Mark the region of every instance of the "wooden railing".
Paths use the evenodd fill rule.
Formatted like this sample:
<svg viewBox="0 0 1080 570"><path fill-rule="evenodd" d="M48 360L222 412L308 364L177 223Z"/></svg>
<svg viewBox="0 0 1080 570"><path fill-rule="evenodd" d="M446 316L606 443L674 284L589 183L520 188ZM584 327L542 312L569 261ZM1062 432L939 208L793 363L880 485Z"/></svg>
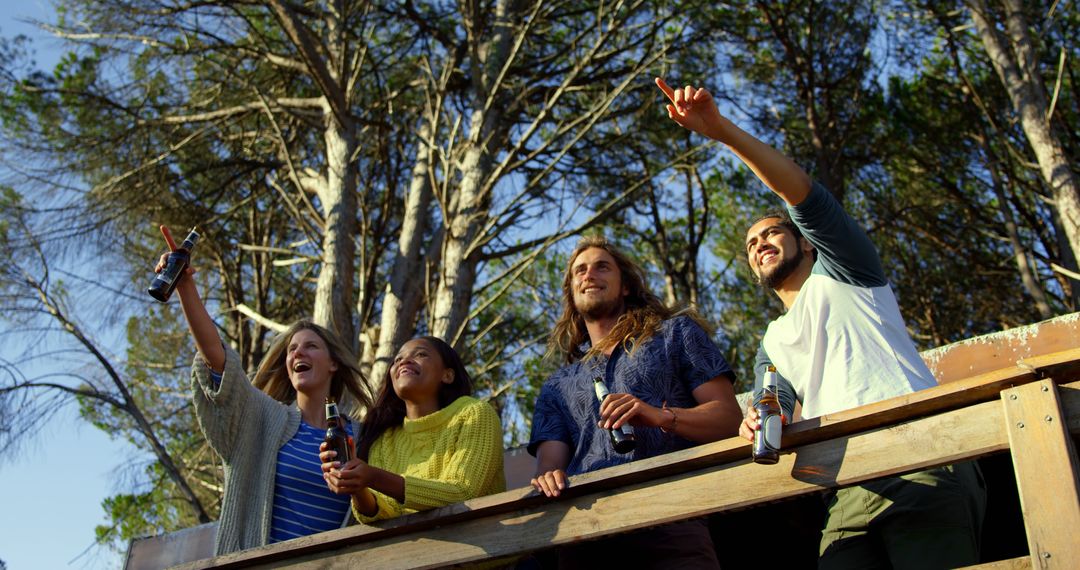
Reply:
<svg viewBox="0 0 1080 570"><path fill-rule="evenodd" d="M972 340L924 354L942 384L936 388L786 426L780 463L768 467L750 463L748 442L735 438L573 477L570 488L557 501L539 497L526 487L368 526L360 525L188 564L182 568L231 567L318 568L433 568L507 558L679 520L759 507L865 481L1004 452L1011 454L1030 556L983 565L989 567L1075 568L1080 562L1080 498L1074 437L1080 428L1080 317L1071 315L1022 329ZM747 547L748 534L734 545L717 544L717 549Z"/></svg>

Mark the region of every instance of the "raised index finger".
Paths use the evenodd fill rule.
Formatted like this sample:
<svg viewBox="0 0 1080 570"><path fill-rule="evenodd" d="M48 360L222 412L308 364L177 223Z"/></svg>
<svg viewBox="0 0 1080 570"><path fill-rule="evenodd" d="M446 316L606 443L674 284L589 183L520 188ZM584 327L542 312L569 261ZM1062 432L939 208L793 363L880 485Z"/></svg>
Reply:
<svg viewBox="0 0 1080 570"><path fill-rule="evenodd" d="M656 77L655 80L656 85L660 88L667 98L674 104L674 90L666 83L664 79L660 77Z"/></svg>
<svg viewBox="0 0 1080 570"><path fill-rule="evenodd" d="M160 225L159 228L170 250L173 251L177 249L177 247L171 233L166 225Z"/></svg>

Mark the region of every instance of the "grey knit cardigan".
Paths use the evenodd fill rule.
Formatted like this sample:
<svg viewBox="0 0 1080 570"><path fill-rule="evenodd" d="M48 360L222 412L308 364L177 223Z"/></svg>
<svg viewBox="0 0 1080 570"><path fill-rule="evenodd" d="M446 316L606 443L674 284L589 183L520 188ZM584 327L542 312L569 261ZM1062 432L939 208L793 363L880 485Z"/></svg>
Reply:
<svg viewBox="0 0 1080 570"><path fill-rule="evenodd" d="M226 345L226 361L220 385L215 389L208 365L196 354L192 367L192 383L194 407L201 429L211 446L223 461L225 478L224 497L215 542L215 556L267 544L271 527L278 450L296 434L300 423L300 413L296 406L283 404L253 386L239 363L239 356ZM343 526L349 522L350 513L346 513Z"/></svg>

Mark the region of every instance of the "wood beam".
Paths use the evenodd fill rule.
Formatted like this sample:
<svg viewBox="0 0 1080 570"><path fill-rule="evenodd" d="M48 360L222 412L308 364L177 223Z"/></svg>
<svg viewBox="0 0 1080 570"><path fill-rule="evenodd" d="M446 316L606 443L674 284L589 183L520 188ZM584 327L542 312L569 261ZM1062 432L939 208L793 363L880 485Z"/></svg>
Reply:
<svg viewBox="0 0 1080 570"><path fill-rule="evenodd" d="M1029 547L1030 561L1032 568L1072 568L1080 559L1080 543L1074 534L1080 527L1080 498L1077 456L1069 430L1067 417L1063 412L1056 385L1050 379L1003 391L1001 396L1009 442Z"/></svg>
<svg viewBox="0 0 1080 570"><path fill-rule="evenodd" d="M746 459L631 484L614 490L602 490L552 501L533 499L518 503L519 509L451 522L419 528L398 528L396 532L361 529L344 529L208 561L220 567L251 566L270 568L341 568L373 565L382 568L430 568L493 559L602 537L674 521L760 505L779 500L973 458L1006 449L1009 444L1004 407L995 400L899 424L801 446L783 455L779 464L772 466L755 465ZM1080 423L1080 383L1076 383L1065 390L1062 401L1074 425ZM1071 535L1070 527L1060 527L1058 531Z"/></svg>

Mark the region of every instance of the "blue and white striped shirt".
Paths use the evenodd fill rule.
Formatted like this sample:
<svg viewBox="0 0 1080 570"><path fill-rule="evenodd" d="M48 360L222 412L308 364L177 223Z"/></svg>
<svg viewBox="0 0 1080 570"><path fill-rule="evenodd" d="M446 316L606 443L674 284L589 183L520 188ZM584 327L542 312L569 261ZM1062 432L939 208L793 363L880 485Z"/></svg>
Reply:
<svg viewBox="0 0 1080 570"><path fill-rule="evenodd" d="M334 529L341 527L350 508L350 496L333 494L328 488L322 476L319 448L325 436L325 432L302 421L296 434L279 450L275 483L272 522L269 542L273 543ZM346 428L349 434L353 435L352 422Z"/></svg>
<svg viewBox="0 0 1080 570"><path fill-rule="evenodd" d="M279 449L276 467L271 529L268 543L274 543L334 529L341 527L350 511L350 495L336 495L329 490L322 476L319 448L325 437L325 431L314 427L301 420L298 430L290 440ZM211 377L216 387L220 383L222 375L211 369ZM346 429L348 434L354 437L353 422L347 422Z"/></svg>

